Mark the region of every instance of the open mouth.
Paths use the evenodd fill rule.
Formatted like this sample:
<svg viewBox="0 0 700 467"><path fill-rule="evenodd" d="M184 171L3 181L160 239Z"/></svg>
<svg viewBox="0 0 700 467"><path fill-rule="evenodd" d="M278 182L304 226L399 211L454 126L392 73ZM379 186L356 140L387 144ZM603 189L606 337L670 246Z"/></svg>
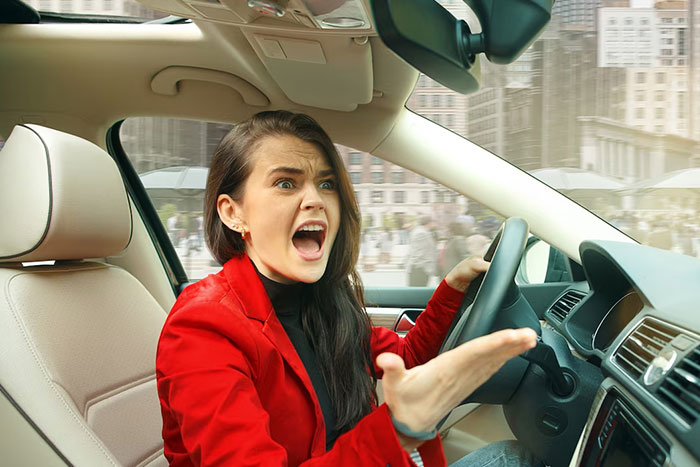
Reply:
<svg viewBox="0 0 700 467"><path fill-rule="evenodd" d="M320 252L324 242L326 233L325 226L320 224L306 224L299 228L294 234L292 238L292 242L295 247L303 257L309 258L317 256Z"/></svg>

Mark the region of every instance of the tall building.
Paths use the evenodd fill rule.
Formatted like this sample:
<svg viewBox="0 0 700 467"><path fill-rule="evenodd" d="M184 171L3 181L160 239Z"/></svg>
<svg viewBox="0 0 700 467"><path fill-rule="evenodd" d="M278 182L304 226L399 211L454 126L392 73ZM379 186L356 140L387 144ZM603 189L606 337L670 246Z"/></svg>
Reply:
<svg viewBox="0 0 700 467"><path fill-rule="evenodd" d="M594 30L596 20L595 15L596 9L602 4L601 0L556 0L552 8L552 15L557 17L560 22L564 25L578 27L584 30Z"/></svg>
<svg viewBox="0 0 700 467"><path fill-rule="evenodd" d="M688 39L687 9L684 2L676 1L664 1L652 6L618 7L604 7L599 9L599 25L598 64L603 67L617 66L632 67L666 67L687 65Z"/></svg>
<svg viewBox="0 0 700 467"><path fill-rule="evenodd" d="M688 51L690 47L688 28L688 12L685 1L661 1L653 5L649 2L633 2L630 7L604 7L599 9L598 54L599 67L623 67L626 76L624 115L620 120L631 127L653 133L678 135L684 137L692 137L690 126L690 88Z"/></svg>
<svg viewBox="0 0 700 467"><path fill-rule="evenodd" d="M689 21L688 34L689 43L688 80L690 84L689 89L689 131L693 139L700 141L700 0L688 0L688 19ZM700 166L700 154L696 155L697 161L697 166Z"/></svg>
<svg viewBox="0 0 700 467"><path fill-rule="evenodd" d="M577 117L584 115L594 115L599 112L606 116L620 112L622 104L619 90L622 82L620 73L612 69L603 70L596 67L596 44L594 32L579 28L563 27L555 21L554 27L549 28L516 62L505 67L483 63L484 81L482 89L468 97L468 136L471 140L527 170L556 166L578 167L580 159Z"/></svg>
<svg viewBox="0 0 700 467"><path fill-rule="evenodd" d="M657 65L654 60L658 49L658 28L654 27L655 19L655 10L651 8L638 8L604 7L599 9L598 46L598 65L602 67L619 67L628 66L649 67Z"/></svg>

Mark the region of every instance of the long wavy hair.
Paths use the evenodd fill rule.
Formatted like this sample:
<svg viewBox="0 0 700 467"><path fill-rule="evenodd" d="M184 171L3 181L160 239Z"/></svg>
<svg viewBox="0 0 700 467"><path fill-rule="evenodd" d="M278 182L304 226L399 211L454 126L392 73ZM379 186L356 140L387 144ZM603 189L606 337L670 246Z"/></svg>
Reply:
<svg viewBox="0 0 700 467"><path fill-rule="evenodd" d="M237 125L223 138L214 154L206 186L204 204L204 228L207 245L216 259L221 264L245 252L245 243L239 234L226 227L219 218L216 207L219 194L227 194L237 201L244 197L244 185L253 168L251 157L264 137L292 135L317 146L325 156L336 176L340 205L339 229L323 276L315 283L307 285L302 307L302 323L305 333L314 347L323 376L335 408L336 430L340 434L350 429L372 409L377 400L376 378L370 352L371 324L364 305L362 281L355 268L358 259L361 217L348 174L336 149L330 138L317 122L307 115L285 111L264 111Z"/></svg>

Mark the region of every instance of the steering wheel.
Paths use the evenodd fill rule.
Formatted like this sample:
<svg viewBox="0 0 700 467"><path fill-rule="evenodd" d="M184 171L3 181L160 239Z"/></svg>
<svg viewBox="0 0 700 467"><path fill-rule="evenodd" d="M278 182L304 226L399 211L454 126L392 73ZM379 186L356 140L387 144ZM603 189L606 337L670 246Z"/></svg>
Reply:
<svg viewBox="0 0 700 467"><path fill-rule="evenodd" d="M440 353L446 352L474 338L482 336L501 327L530 327L539 332L540 328L537 316L522 295L514 280L529 234L528 223L520 218L508 218L501 226L483 258L491 263L486 273L480 275L472 281L468 289L443 343ZM492 404L503 404L513 396L528 366L524 359L511 359L485 383L470 395L462 402L476 402ZM439 429L449 417L449 412L437 425Z"/></svg>
<svg viewBox="0 0 700 467"><path fill-rule="evenodd" d="M513 217L507 219L501 226L483 258L491 263L486 273L480 275L472 281L443 343L440 353L446 352L472 339L485 335L492 331L500 310L508 306L520 298L520 292L515 284L514 280L526 243L529 231L527 222L520 218Z"/></svg>

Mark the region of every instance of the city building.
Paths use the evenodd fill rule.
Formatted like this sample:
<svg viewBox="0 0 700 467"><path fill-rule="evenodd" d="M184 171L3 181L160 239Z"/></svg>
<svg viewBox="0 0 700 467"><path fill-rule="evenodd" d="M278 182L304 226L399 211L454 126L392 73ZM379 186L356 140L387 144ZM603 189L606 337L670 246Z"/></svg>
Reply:
<svg viewBox="0 0 700 467"><path fill-rule="evenodd" d="M561 24L571 27L577 27L583 30L594 30L596 19L595 15L596 9L601 5L601 0L556 0L552 8L552 15L557 17Z"/></svg>
<svg viewBox="0 0 700 467"><path fill-rule="evenodd" d="M686 11L680 2L651 3L650 1L606 3L599 11L598 31L563 22L556 16L546 31L516 62L505 67L497 67L482 61L483 88L467 97L467 138L528 170L546 167L577 167L598 172L630 182L680 168L698 166L697 145L690 137L690 85L688 59L689 38Z"/></svg>
<svg viewBox="0 0 700 467"><path fill-rule="evenodd" d="M690 85L688 90L689 92L689 132L695 140L700 140L700 0L688 0L688 20L689 56L688 79ZM695 156L698 160L696 165L700 167L700 154Z"/></svg>
<svg viewBox="0 0 700 467"><path fill-rule="evenodd" d="M689 156L697 149L697 141L683 137L643 131L613 120L599 117L580 117L578 121L581 129L581 168L619 179L625 182L630 183L654 177L661 174L690 167Z"/></svg>
<svg viewBox="0 0 700 467"><path fill-rule="evenodd" d="M603 7L599 9L598 52L598 65L603 68L612 67L622 67L626 75L625 80L624 117L620 120L631 127L653 133L678 135L684 137L691 137L690 118L690 89L688 52L690 47L688 28L688 12L685 1L664 1L653 4L649 1L633 2L629 7Z"/></svg>
<svg viewBox="0 0 700 467"><path fill-rule="evenodd" d="M649 67L658 65L654 60L658 54L658 41L659 29L655 27L656 13L655 8L603 7L598 10L599 17L598 38L598 66L603 67Z"/></svg>
<svg viewBox="0 0 700 467"><path fill-rule="evenodd" d="M340 145L336 146L349 173L363 217L363 227L385 227L397 230L410 223L414 223L419 215L430 215L439 226L445 227L467 208L467 202L464 197L424 177L367 153Z"/></svg>
<svg viewBox="0 0 700 467"><path fill-rule="evenodd" d="M157 117L138 117L127 119L120 129L120 139L129 158L137 173L142 173L167 167L180 165L209 167L214 152L220 141L232 126L228 124L224 124Z"/></svg>

